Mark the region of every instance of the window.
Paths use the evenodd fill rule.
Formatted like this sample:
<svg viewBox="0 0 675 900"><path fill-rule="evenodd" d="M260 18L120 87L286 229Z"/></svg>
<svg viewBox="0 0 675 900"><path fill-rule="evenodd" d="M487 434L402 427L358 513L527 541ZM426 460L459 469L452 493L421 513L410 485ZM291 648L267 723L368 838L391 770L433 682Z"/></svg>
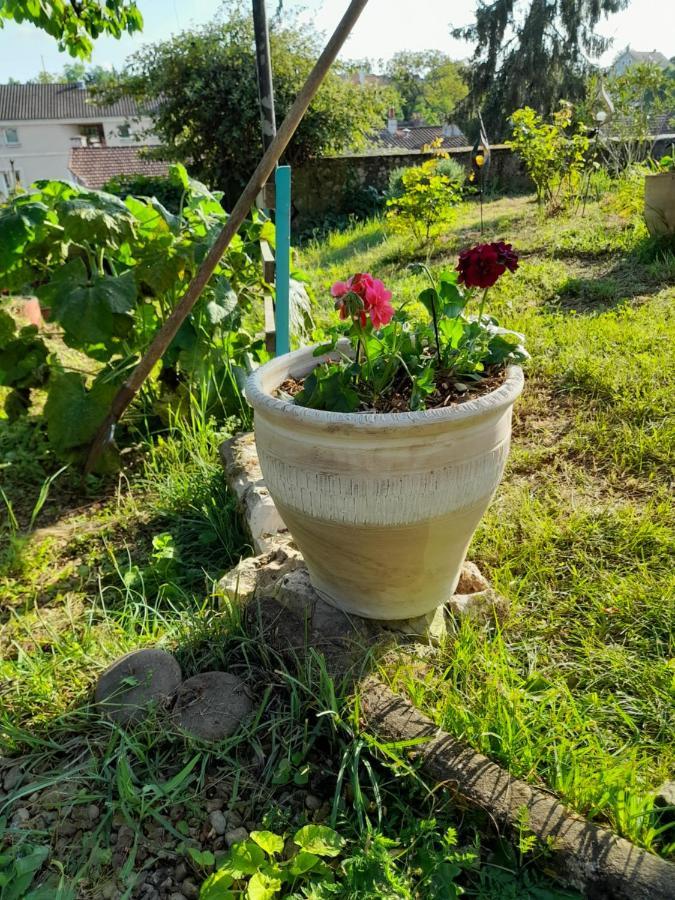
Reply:
<svg viewBox="0 0 675 900"><path fill-rule="evenodd" d="M5 143L8 145L15 145L19 144L19 140L18 131L16 128L5 128L4 133Z"/></svg>

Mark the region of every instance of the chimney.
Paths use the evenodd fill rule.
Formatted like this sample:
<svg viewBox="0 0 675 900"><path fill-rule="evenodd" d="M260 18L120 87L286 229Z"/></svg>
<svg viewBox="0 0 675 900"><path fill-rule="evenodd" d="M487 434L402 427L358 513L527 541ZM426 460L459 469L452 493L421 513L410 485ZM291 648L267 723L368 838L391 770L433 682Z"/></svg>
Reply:
<svg viewBox="0 0 675 900"><path fill-rule="evenodd" d="M391 134L396 134L398 128L398 124L394 107L390 107L388 111L387 131Z"/></svg>

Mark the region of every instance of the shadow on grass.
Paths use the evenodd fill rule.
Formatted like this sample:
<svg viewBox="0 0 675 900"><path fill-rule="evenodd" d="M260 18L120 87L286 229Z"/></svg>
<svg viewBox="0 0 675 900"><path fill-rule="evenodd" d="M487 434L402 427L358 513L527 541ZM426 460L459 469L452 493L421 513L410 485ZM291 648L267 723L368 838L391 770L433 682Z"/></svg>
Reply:
<svg viewBox="0 0 675 900"><path fill-rule="evenodd" d="M370 251L384 243L388 235L384 222L377 222L368 230L358 229L351 235L349 229L332 238L331 244L336 242L339 246L331 246L321 252L321 259L324 266L340 265L350 260L354 256Z"/></svg>
<svg viewBox="0 0 675 900"><path fill-rule="evenodd" d="M647 298L658 293L664 288L675 283L675 254L660 242L647 238L637 245L633 251L619 259L610 269L588 277L576 276L568 279L557 294L544 304L549 310L587 314L601 312L618 307L637 298Z"/></svg>

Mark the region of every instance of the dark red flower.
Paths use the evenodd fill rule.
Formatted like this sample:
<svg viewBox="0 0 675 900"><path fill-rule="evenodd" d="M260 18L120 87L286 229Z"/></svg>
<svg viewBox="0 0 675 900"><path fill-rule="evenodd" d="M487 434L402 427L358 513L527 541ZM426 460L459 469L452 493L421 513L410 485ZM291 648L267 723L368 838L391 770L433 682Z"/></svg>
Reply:
<svg viewBox="0 0 675 900"><path fill-rule="evenodd" d="M488 288L495 284L499 277L508 269L513 272L518 267L518 258L512 249L512 245L500 241L487 244L479 244L460 253L457 269L460 273L458 281L470 287Z"/></svg>

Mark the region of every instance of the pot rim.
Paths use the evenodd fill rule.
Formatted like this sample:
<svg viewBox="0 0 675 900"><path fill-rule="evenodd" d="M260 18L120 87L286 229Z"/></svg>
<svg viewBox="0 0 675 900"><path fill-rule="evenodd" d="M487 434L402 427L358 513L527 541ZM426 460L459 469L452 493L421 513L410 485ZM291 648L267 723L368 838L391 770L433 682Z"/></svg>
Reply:
<svg viewBox="0 0 675 900"><path fill-rule="evenodd" d="M248 377L245 390L246 398L253 409L271 417L331 431L344 428L355 430L379 428L399 431L410 430L426 425L457 423L495 413L512 405L523 390L524 376L522 368L517 365L507 366L505 382L494 390L477 398L452 406L418 411L394 413L346 413L310 409L276 397L263 388L263 380L266 375L274 379L274 391L290 373L291 369L314 361L317 365L330 359L330 354L314 357L312 352L319 344L297 350L273 359L261 366Z"/></svg>

